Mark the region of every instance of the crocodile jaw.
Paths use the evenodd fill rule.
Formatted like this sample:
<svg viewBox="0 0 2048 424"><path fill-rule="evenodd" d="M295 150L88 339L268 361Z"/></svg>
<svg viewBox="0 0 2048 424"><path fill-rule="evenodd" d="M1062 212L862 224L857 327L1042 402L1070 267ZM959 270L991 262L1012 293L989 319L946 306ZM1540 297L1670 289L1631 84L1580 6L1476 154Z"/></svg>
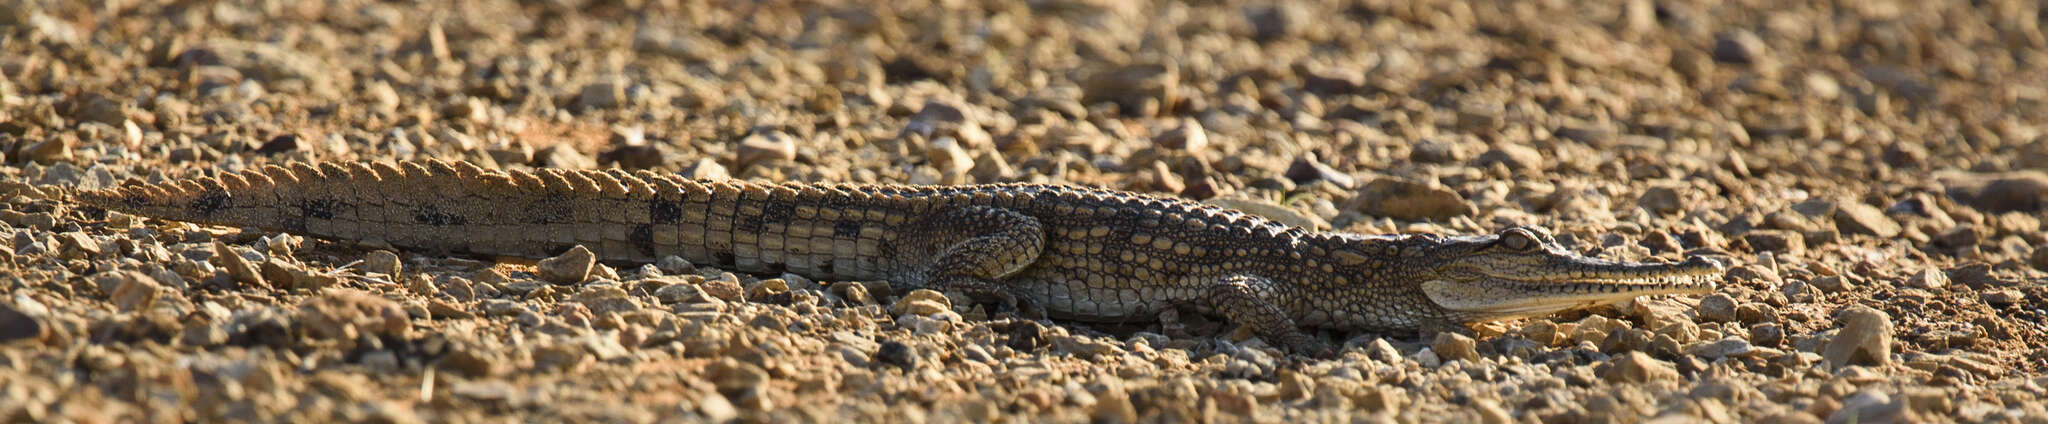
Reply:
<svg viewBox="0 0 2048 424"><path fill-rule="evenodd" d="M1712 292L1722 269L1721 264L1699 257L1694 257L1678 264L1601 264L1552 276L1520 276L1507 273L1486 273L1470 279L1433 279L1421 283L1422 292L1439 307L1485 319L1499 319L1545 315L1570 309L1616 302L1641 296L1672 294L1700 294Z"/></svg>

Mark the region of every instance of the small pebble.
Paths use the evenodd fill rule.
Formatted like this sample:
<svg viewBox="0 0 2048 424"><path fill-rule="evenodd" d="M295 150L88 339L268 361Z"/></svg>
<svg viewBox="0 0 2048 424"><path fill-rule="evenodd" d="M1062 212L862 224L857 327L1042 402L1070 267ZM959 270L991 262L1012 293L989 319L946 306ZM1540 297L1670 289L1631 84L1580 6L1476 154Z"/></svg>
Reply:
<svg viewBox="0 0 2048 424"><path fill-rule="evenodd" d="M538 261L537 267L540 276L547 281L559 284L569 284L583 282L589 277L596 262L596 256L587 248L581 245L576 245L563 254Z"/></svg>
<svg viewBox="0 0 2048 424"><path fill-rule="evenodd" d="M1913 287L1930 290L1936 290L1940 289L1948 284L1950 280L1947 273L1939 269L1928 267L1915 272L1908 277L1907 284Z"/></svg>
<svg viewBox="0 0 2048 424"><path fill-rule="evenodd" d="M1864 306L1852 306L1836 313L1836 321L1841 323L1841 329L1828 343L1822 354L1829 364L1837 368L1852 365L1881 366L1890 363L1893 340L1893 323L1886 313Z"/></svg>
<svg viewBox="0 0 2048 424"><path fill-rule="evenodd" d="M909 315L929 316L950 311L952 306L951 301L948 297L936 291L925 289L919 289L909 293L897 301L890 311L897 315L911 314Z"/></svg>
<svg viewBox="0 0 2048 424"><path fill-rule="evenodd" d="M796 159L797 143L795 138L779 131L767 131L750 135L740 141L735 162L738 168L743 170L753 165L765 162L778 161L788 161Z"/></svg>
<svg viewBox="0 0 2048 424"><path fill-rule="evenodd" d="M1451 332L1439 332L1430 347L1441 359L1452 360L1476 361L1480 358L1476 350L1476 341L1468 336Z"/></svg>
<svg viewBox="0 0 2048 424"><path fill-rule="evenodd" d="M382 274L388 277L397 278L402 270L403 264L395 253L385 250L374 250L364 255L363 262L363 272Z"/></svg>

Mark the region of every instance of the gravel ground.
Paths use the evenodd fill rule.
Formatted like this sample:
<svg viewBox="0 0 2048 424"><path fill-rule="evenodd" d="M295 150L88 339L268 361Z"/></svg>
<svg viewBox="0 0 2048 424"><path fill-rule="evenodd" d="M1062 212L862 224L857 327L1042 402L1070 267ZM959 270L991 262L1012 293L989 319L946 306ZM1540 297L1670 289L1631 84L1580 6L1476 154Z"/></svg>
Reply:
<svg viewBox="0 0 2048 424"><path fill-rule="evenodd" d="M658 421L1046 421L1749 422L2048 421L2048 230L2048 135L2047 9L2032 1L1925 2L1573 1L1267 2L965 1L879 6L863 2L739 3L663 0L385 3L354 0L225 2L0 0L0 371L0 418L9 421ZM207 174L293 160L379 160L433 157L500 167L659 169L707 178L916 183L1057 182L1172 194L1241 208L1302 225L1362 232L1474 233L1520 224L1546 225L1575 250L1627 260L1709 254L1735 265L1712 296L1644 299L1541 319L1487 324L1476 335L1320 334L1345 349L1328 361L1288 355L1220 320L1194 321L1188 336L1149 325L1106 327L1008 320L880 282L814 282L796 276L742 275L685 262L598 264L573 256L540 261L450 256L112 215L50 200L58 190Z"/></svg>

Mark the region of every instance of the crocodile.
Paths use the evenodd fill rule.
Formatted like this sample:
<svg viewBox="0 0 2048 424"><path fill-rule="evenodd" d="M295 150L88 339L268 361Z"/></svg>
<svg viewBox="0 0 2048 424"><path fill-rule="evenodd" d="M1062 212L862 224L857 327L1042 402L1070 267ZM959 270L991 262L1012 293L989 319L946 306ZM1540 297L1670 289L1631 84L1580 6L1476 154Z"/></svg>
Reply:
<svg viewBox="0 0 2048 424"><path fill-rule="evenodd" d="M297 162L201 177L72 193L85 206L159 219L285 232L332 240L379 241L400 249L541 258L583 245L604 262L648 262L673 254L695 263L752 273L792 273L823 281L886 280L899 287L926 288L1001 308L1033 308L1046 318L1079 322L1150 322L1180 309L1223 318L1270 342L1303 354L1329 353L1326 342L1306 330L1394 332L1445 331L1483 321L1530 317L1649 295L1712 292L1724 266L1699 255L1677 262L1619 262L1572 253L1540 226L1515 226L1480 235L1366 235L1292 227L1239 211L1177 198L1076 186L1022 183L940 186L698 180L653 171L487 170L465 162L419 160L398 162Z"/></svg>

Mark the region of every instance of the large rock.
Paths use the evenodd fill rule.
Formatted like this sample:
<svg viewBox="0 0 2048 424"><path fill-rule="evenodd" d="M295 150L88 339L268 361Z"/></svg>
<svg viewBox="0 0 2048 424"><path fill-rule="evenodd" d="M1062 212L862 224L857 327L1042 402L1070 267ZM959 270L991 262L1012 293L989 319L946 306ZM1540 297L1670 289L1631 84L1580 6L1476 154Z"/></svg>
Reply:
<svg viewBox="0 0 2048 424"><path fill-rule="evenodd" d="M928 162L939 171L943 178L942 182L949 184L959 184L968 182L969 173L975 165L972 157L959 141L952 137L940 137L931 141L924 150Z"/></svg>
<svg viewBox="0 0 2048 424"><path fill-rule="evenodd" d="M715 160L708 158L701 158L682 169L681 175L696 180L715 180L730 179L731 175L727 168L720 164Z"/></svg>
<svg viewBox="0 0 2048 424"><path fill-rule="evenodd" d="M1161 64L1134 64L1103 71L1089 77L1083 83L1084 102L1090 104L1109 102L1117 104L1124 116L1153 116L1159 114L1178 99L1178 70L1173 66Z"/></svg>
<svg viewBox="0 0 2048 424"><path fill-rule="evenodd" d="M1695 344L1686 348L1685 353L1705 358L1709 360L1717 360L1725 357L1750 355L1755 352L1754 346L1750 341L1737 337L1729 337L1719 340Z"/></svg>
<svg viewBox="0 0 2048 424"><path fill-rule="evenodd" d="M738 277L733 273L722 273L719 278L706 280L699 285L706 294L724 301L733 302L743 301L745 290L740 284Z"/></svg>
<svg viewBox="0 0 2048 424"><path fill-rule="evenodd" d="M1998 213L2016 211L2034 211L2048 208L2048 173L2037 171L2020 171L2016 172L1990 174L1982 173L1954 172L1938 174L1938 178L1946 188L1946 192L1950 197L1984 212Z"/></svg>
<svg viewBox="0 0 2048 424"><path fill-rule="evenodd" d="M1209 143L1207 132L1197 120L1190 118L1181 120L1180 125L1157 135L1153 137L1153 143L1168 150L1185 151L1200 151Z"/></svg>
<svg viewBox="0 0 2048 424"><path fill-rule="evenodd" d="M1694 310L1701 321L1712 322L1730 322L1736 319L1735 311L1737 306L1733 298L1725 294L1715 293L1702 298Z"/></svg>
<svg viewBox="0 0 2048 424"><path fill-rule="evenodd" d="M1847 201L1837 204L1834 216L1838 231L1847 234L1860 234L1871 235L1882 238L1890 238L1898 236L1904 230L1896 221L1889 217L1879 208L1858 202Z"/></svg>
<svg viewBox="0 0 2048 424"><path fill-rule="evenodd" d="M581 282L588 278L595 264L596 259L594 253L582 245L576 245L564 254L541 260L537 265L539 275L545 280L560 284L568 284Z"/></svg>
<svg viewBox="0 0 2048 424"><path fill-rule="evenodd" d="M1672 363L1657 359L1641 352L1627 352L1609 361L1599 373L1601 378L1612 383L1639 383L1669 381L1677 381L1682 377Z"/></svg>
<svg viewBox="0 0 2048 424"><path fill-rule="evenodd" d="M364 335L383 336L397 340L409 338L411 327L408 313L396 302L368 292L351 289L332 289L300 305L297 316L301 328L305 331L305 335L317 338L353 341Z"/></svg>
<svg viewBox="0 0 2048 424"><path fill-rule="evenodd" d="M1829 364L1837 368L1852 365L1862 365L1881 366L1889 363L1893 332L1893 324L1887 314L1865 306L1853 306L1838 312L1836 319L1842 323L1842 328L1828 343L1821 354Z"/></svg>
<svg viewBox="0 0 2048 424"><path fill-rule="evenodd" d="M110 293L110 297L118 309L124 312L133 312L148 309L154 305L165 290L154 278L140 272L132 271L120 271L115 273L115 289Z"/></svg>
<svg viewBox="0 0 2048 424"><path fill-rule="evenodd" d="M1254 30L1254 38L1261 41L1271 41L1294 36L1315 25L1310 23L1318 20L1312 11L1305 6L1289 2L1279 2L1278 4L1250 7L1246 7L1245 16Z"/></svg>
<svg viewBox="0 0 2048 424"><path fill-rule="evenodd" d="M1238 195L1218 197L1207 200L1206 203L1240 211L1291 226L1305 228L1329 228L1330 224L1322 218L1309 214L1305 214L1288 207L1257 198Z"/></svg>
<svg viewBox="0 0 2048 424"><path fill-rule="evenodd" d="M0 302L0 345L17 340L27 340L39 339L45 331L45 327L39 320L26 314L4 302Z"/></svg>
<svg viewBox="0 0 2048 424"><path fill-rule="evenodd" d="M1801 233L1784 230L1755 230L1743 234L1742 238L1754 252L1773 252L1781 254L1802 254L1806 249L1804 237Z"/></svg>
<svg viewBox="0 0 2048 424"><path fill-rule="evenodd" d="M666 304L681 303L722 303L723 301L711 296L696 284L684 282L669 285L657 290L654 294L658 301Z"/></svg>
<svg viewBox="0 0 2048 424"><path fill-rule="evenodd" d="M1762 38L1752 32L1744 30L1735 30L1717 35L1712 53L1714 60L1722 62L1744 64L1749 64L1767 60L1769 53L1766 45Z"/></svg>
<svg viewBox="0 0 2048 424"><path fill-rule="evenodd" d="M1441 185L1393 177L1383 177L1373 181L1360 190L1359 194L1345 204L1345 208L1369 215L1405 220L1446 220L1452 217L1473 215L1477 210L1455 191Z"/></svg>
<svg viewBox="0 0 2048 424"><path fill-rule="evenodd" d="M1297 184L1308 184L1319 181L1326 181L1345 189L1355 188L1355 179L1351 176L1322 163L1312 152L1297 158L1290 165L1283 175Z"/></svg>
<svg viewBox="0 0 2048 424"><path fill-rule="evenodd" d="M951 300L944 295L932 290L920 289L911 292L897 302L892 308L891 312L897 315L911 315L928 316L946 312L951 309Z"/></svg>
<svg viewBox="0 0 2048 424"><path fill-rule="evenodd" d="M899 137L915 134L927 140L933 140L941 138L954 138L962 148L970 150L985 148L993 145L992 137L970 114L964 107L946 102L934 100L926 103L917 114L911 117L899 135Z"/></svg>
<svg viewBox="0 0 2048 424"><path fill-rule="evenodd" d="M797 147L796 138L779 131L766 131L750 135L742 139L737 150L736 163L739 168L743 169L755 164L774 161L787 161L796 159Z"/></svg>
<svg viewBox="0 0 2048 424"><path fill-rule="evenodd" d="M1682 211L1685 207L1684 197L1681 191L1682 187L1671 185L1665 185L1650 188L1639 198L1637 204L1644 209L1651 212L1663 215L1673 214Z"/></svg>
<svg viewBox="0 0 2048 424"><path fill-rule="evenodd" d="M1931 290L1938 290L1949 283L1950 279L1947 273L1937 268L1927 267L1915 272L1909 276L1907 282L1909 286L1914 287Z"/></svg>
<svg viewBox="0 0 2048 424"><path fill-rule="evenodd" d="M362 270L367 273L383 274L395 279L402 271L403 265L396 253L386 250L374 250L365 255L363 259Z"/></svg>
<svg viewBox="0 0 2048 424"><path fill-rule="evenodd" d="M615 79L601 79L584 86L579 93L577 99L577 106L584 110L590 110L610 108L621 105L626 97L625 91L628 84L623 81Z"/></svg>
<svg viewBox="0 0 2048 424"><path fill-rule="evenodd" d="M1531 147L1525 145L1508 143L1503 143L1480 155L1476 160L1477 166L1486 167L1497 163L1503 165L1512 170L1530 171L1544 169L1544 158L1541 152Z"/></svg>
<svg viewBox="0 0 2048 424"><path fill-rule="evenodd" d="M295 50L281 43L254 42L230 39L213 39L182 53L178 59L181 67L206 66L221 66L232 68L242 76L263 81L265 86L274 89L291 84L300 84L312 94L328 98L341 94L343 88L351 85L351 74L320 56Z"/></svg>
<svg viewBox="0 0 2048 424"><path fill-rule="evenodd" d="M1433 341L1431 349L1443 359L1452 360L1478 361L1479 356L1476 350L1476 341L1471 337L1451 332L1440 332Z"/></svg>
<svg viewBox="0 0 2048 424"><path fill-rule="evenodd" d="M1921 422L1922 420L1911 407L1906 399L1894 399L1880 391L1872 389L1868 389L1851 394L1841 400L1841 407L1828 416L1827 423L1884 423Z"/></svg>
<svg viewBox="0 0 2048 424"><path fill-rule="evenodd" d="M213 253L212 262L228 275L229 280L241 286L267 288L269 285L262 276L258 267L243 257L234 249L221 240L216 239L213 244Z"/></svg>

